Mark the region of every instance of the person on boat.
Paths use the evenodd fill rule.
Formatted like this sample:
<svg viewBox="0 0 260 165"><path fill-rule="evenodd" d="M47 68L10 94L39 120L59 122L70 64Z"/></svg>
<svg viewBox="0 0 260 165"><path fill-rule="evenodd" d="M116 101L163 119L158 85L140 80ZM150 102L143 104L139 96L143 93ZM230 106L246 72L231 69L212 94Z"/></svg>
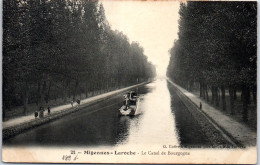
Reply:
<svg viewBox="0 0 260 165"><path fill-rule="evenodd" d="M123 105L124 105L124 109L127 109L128 107L128 102L125 98Z"/></svg>
<svg viewBox="0 0 260 165"><path fill-rule="evenodd" d="M129 96L130 96L128 92L125 96L124 94L124 104L122 104L126 107L124 108L125 110L128 109L129 105Z"/></svg>
<svg viewBox="0 0 260 165"><path fill-rule="evenodd" d="M132 99L132 95L131 91L127 93L127 97L130 101Z"/></svg>
<svg viewBox="0 0 260 165"><path fill-rule="evenodd" d="M131 91L129 94L129 100L134 101L136 100L136 96L137 96L135 91Z"/></svg>
<svg viewBox="0 0 260 165"><path fill-rule="evenodd" d="M137 93L135 91L132 93L132 97L135 98L137 97Z"/></svg>
<svg viewBox="0 0 260 165"><path fill-rule="evenodd" d="M127 94L127 99L130 99L131 96L129 95L131 95L129 91Z"/></svg>

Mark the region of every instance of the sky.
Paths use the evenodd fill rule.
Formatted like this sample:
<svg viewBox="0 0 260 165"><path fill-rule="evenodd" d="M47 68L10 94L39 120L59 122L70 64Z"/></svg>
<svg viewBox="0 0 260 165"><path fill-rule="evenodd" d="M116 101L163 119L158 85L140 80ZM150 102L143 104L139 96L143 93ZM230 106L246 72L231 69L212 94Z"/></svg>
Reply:
<svg viewBox="0 0 260 165"><path fill-rule="evenodd" d="M144 49L144 54L148 57L148 61L152 62L156 67L158 77L159 76L165 76L170 57L169 53L169 49L173 46L174 42L178 37L178 21L179 17L178 13L179 9L179 2L173 1L112 1L104 0L100 2L102 2L105 9L105 13L108 21L112 29L115 30L121 31L129 37L130 42L135 41L139 43Z"/></svg>

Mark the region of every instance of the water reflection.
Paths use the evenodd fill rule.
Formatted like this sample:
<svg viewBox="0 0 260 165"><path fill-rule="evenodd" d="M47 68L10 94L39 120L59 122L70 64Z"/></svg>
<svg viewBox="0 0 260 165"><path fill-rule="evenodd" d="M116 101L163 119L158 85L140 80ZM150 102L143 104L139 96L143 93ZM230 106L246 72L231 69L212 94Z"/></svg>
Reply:
<svg viewBox="0 0 260 165"><path fill-rule="evenodd" d="M117 128L116 135L116 139L114 140L116 140L115 144L119 143L117 142L124 143L124 141L126 141L128 135L130 122L131 118L128 116L119 116L118 121L116 128Z"/></svg>
<svg viewBox="0 0 260 165"><path fill-rule="evenodd" d="M128 145L151 144L174 144L179 145L179 140L177 132L176 132L174 115L172 114L171 107L171 103L170 94L168 90L166 80L157 80L156 82L146 85L146 87L150 92L145 95L141 96L141 100L137 114L134 118L127 118L121 119L130 126L126 129L128 129L128 133L124 134L124 138L118 141L117 146L124 145Z"/></svg>
<svg viewBox="0 0 260 165"><path fill-rule="evenodd" d="M183 147L188 147L192 146L195 147L199 146L208 147L212 145L209 139L207 139L201 127L191 113L184 104L177 94L175 90L172 85L173 84L168 83L168 87L171 97L171 105L172 113L174 113L176 125L176 129L178 130L180 145Z"/></svg>

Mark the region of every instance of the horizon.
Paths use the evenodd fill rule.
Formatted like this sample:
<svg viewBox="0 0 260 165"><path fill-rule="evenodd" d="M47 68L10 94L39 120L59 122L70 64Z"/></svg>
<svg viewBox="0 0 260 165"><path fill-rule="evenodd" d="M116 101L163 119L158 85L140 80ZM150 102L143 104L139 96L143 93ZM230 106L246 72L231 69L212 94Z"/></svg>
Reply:
<svg viewBox="0 0 260 165"><path fill-rule="evenodd" d="M155 65L156 69L157 76L166 76L167 67L170 59L169 50L173 47L174 41L178 39L178 34L179 6L180 2L170 1L151 1L147 2L137 1L106 1L102 0L104 1L100 1L103 5L105 10L105 14L108 21L111 27L111 29L120 31L124 33L128 38L130 42L138 42L142 46L144 50L144 54L153 65Z"/></svg>

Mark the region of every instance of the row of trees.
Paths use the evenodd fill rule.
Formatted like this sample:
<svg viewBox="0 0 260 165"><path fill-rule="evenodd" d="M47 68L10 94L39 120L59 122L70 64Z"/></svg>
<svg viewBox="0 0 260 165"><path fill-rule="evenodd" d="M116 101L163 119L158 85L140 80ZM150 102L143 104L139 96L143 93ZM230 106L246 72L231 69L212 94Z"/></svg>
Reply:
<svg viewBox="0 0 260 165"><path fill-rule="evenodd" d="M128 38L120 32L111 30L110 26L106 19L104 8L97 0L4 0L3 3L3 112L17 106L24 105L24 113L26 113L27 105L31 103L36 103L40 106L46 102L55 98L63 98L65 103L68 96L78 97L83 92L87 97L89 92L100 90L108 91L115 87L121 87L146 81L154 76L155 72L154 66L148 62L142 47L137 42L129 43Z"/></svg>
<svg viewBox="0 0 260 165"><path fill-rule="evenodd" d="M250 98L250 90L253 94L254 100L256 104L256 78L257 68L256 64L257 56L257 35L256 31L257 25L257 2L188 2L185 4L181 4L179 14L180 14L179 27L179 39L175 41L173 48L170 51L171 56L168 68L167 75L171 78L178 84L189 90L193 89L195 83L200 83L200 96L208 100L208 90L211 89L212 93L212 103L219 107L219 91L221 91L222 110L226 112L226 107L225 90L228 89L230 98L231 114L234 114L234 101L236 98L236 91L241 89L243 104L243 119L247 121L247 111Z"/></svg>

